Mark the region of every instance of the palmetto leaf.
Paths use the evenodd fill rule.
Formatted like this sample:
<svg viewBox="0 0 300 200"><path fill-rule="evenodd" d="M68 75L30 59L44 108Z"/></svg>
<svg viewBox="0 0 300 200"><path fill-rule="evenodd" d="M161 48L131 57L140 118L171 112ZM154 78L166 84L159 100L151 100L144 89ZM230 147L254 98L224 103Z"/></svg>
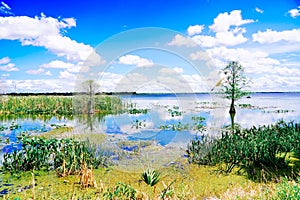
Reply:
<svg viewBox="0 0 300 200"><path fill-rule="evenodd" d="M157 184L160 180L160 172L159 172L156 170L151 169L147 169L146 171L142 173L142 180L148 185L153 186Z"/></svg>

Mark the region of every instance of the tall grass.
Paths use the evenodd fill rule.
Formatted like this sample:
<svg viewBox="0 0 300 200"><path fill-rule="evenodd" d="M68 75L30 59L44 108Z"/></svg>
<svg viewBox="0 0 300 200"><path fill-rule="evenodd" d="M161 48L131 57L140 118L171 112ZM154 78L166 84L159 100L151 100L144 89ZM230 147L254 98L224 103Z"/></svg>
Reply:
<svg viewBox="0 0 300 200"><path fill-rule="evenodd" d="M9 96L0 99L0 115L12 115L10 114L19 115L42 115L70 115L74 114L74 103L76 106L76 102L73 101L75 97L51 96L29 96L25 97L19 96ZM95 96L94 105L96 112L108 114L112 114L118 111L122 111L122 102L120 98L111 96Z"/></svg>

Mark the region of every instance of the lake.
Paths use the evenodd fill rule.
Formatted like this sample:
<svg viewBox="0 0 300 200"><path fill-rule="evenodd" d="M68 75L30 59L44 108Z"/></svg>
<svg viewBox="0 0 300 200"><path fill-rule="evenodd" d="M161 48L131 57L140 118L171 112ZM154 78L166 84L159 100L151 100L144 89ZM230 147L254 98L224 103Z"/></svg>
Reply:
<svg viewBox="0 0 300 200"><path fill-rule="evenodd" d="M201 134L203 129L202 124L206 129L208 134L218 134L221 127L230 125L229 110L230 101L223 99L216 95L202 94L140 94L136 95L121 95L120 97L125 105L131 105L127 109L132 111L117 115L77 117L71 119L53 116L41 119L39 118L25 117L13 119L2 119L0 126L4 127L0 132L1 144L0 142L1 155L5 152L10 152L14 149L19 149L20 145L17 140L17 136L24 132L28 132L32 134L42 134L58 126L72 126L74 129L71 134L105 133L107 136L104 144L101 144L101 148L105 148L112 152L112 158L122 169L133 166L144 166L146 162L162 165L172 162L178 157L183 156L187 143L197 135ZM250 99L246 97L236 102L237 108L237 112L235 120L240 126L247 128L254 126L274 123L280 120L300 122L300 93L255 93L250 95Z"/></svg>

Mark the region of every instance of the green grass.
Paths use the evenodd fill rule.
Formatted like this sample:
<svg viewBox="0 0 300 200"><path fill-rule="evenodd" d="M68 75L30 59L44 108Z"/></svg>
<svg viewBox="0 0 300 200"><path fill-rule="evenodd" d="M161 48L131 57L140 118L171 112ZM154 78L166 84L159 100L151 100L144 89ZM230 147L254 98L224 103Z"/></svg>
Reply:
<svg viewBox="0 0 300 200"><path fill-rule="evenodd" d="M141 173L125 172L117 170L113 168L101 169L94 170L94 176L97 183L97 188L81 188L79 183L80 177L74 175L61 178L57 177L55 172L50 172L36 171L34 176L35 182L35 187L21 192L17 192L18 188L22 188L33 184L31 172L25 172L20 175L20 178L14 177L7 174L3 175L3 183L11 183L15 185L12 187L3 187L0 189L10 188L14 188L15 193L11 193L5 196L4 199L12 199L16 198L25 199L31 199L34 195L36 199L70 199L73 197L79 197L85 199L92 199L101 198L103 194L108 188L112 188L119 182L125 183L131 186L141 194L148 194L148 187L145 183L141 182ZM175 180L174 184L171 185L174 192L173 197L175 199L193 199L191 198L201 199L214 196L215 197L219 197L229 189L234 187L243 186L247 186L250 182L243 177L235 175L226 176L213 173L214 168L208 167L199 167L195 165L183 164L184 169L180 169L176 165L160 169L161 175L161 180L157 185L156 190L150 192L151 198L157 197L164 190L164 184L167 185Z"/></svg>

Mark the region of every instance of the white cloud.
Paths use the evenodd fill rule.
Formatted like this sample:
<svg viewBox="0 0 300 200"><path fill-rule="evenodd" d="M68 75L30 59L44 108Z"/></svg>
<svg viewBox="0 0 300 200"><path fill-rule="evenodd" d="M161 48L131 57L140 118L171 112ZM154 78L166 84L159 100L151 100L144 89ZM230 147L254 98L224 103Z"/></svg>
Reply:
<svg viewBox="0 0 300 200"><path fill-rule="evenodd" d="M52 75L50 71L46 71L42 68L40 68L36 70L32 69L26 71L27 74L38 75L43 75L52 76Z"/></svg>
<svg viewBox="0 0 300 200"><path fill-rule="evenodd" d="M197 45L197 44L203 47L227 46L233 46L244 43L248 40L243 34L246 33L246 29L239 26L246 24L255 22L251 19L242 19L241 12L240 10L233 10L229 15L226 11L225 13L220 13L214 20L214 24L209 27L211 31L215 33L215 35L206 35L196 34L192 25L188 28L192 27L190 31L192 36L192 40L189 38L184 37L178 34L173 38L171 42L167 43L170 45L182 46L193 47Z"/></svg>
<svg viewBox="0 0 300 200"><path fill-rule="evenodd" d="M127 55L119 57L119 64L132 65L136 65L138 67L149 67L154 65L153 61L148 59L139 57L140 56L132 55Z"/></svg>
<svg viewBox="0 0 300 200"><path fill-rule="evenodd" d="M177 67L173 68L174 71L180 74L182 74L184 71L184 69L179 67Z"/></svg>
<svg viewBox="0 0 300 200"><path fill-rule="evenodd" d="M10 58L8 57L2 57L4 58L0 59L0 65L3 64L8 64L10 62Z"/></svg>
<svg viewBox="0 0 300 200"><path fill-rule="evenodd" d="M60 74L59 78L62 79L67 79L75 82L77 78L77 76L76 75L65 70L63 71L61 71Z"/></svg>
<svg viewBox="0 0 300 200"><path fill-rule="evenodd" d="M12 14L11 9L9 5L2 1L0 4L0 13L2 13L8 15L13 15L13 12Z"/></svg>
<svg viewBox="0 0 300 200"><path fill-rule="evenodd" d="M14 91L21 92L70 92L74 91L74 84L76 83L68 80L50 79L40 79L38 80L4 80L4 84L6 87L6 92L16 92Z"/></svg>
<svg viewBox="0 0 300 200"><path fill-rule="evenodd" d="M1 76L3 77L7 77L11 75L8 73L3 74Z"/></svg>
<svg viewBox="0 0 300 200"><path fill-rule="evenodd" d="M300 16L300 6L298 6L298 10L296 7L296 9L292 9L287 12L289 13L291 17L295 18L299 16Z"/></svg>
<svg viewBox="0 0 300 200"><path fill-rule="evenodd" d="M235 26L237 27L246 24L254 22L254 20L250 19L242 19L241 12L240 10L232 10L229 15L227 12L223 13L220 13L214 20L214 24L208 27L213 31L216 32L227 32L230 28L231 26Z"/></svg>
<svg viewBox="0 0 300 200"><path fill-rule="evenodd" d="M32 18L27 16L18 16L0 17L0 39L15 40L19 40L23 45L27 45L38 46L44 47L53 53L60 57L66 57L68 61L83 61L87 59L93 53L95 61L99 62L101 58L94 50L91 46L79 43L62 34L65 30L67 28L75 27L76 25L75 19L71 18L65 18L61 20L56 19L51 17L47 17L43 14L41 14L41 17L37 17Z"/></svg>
<svg viewBox="0 0 300 200"><path fill-rule="evenodd" d="M270 29L267 29L265 32L259 31L256 33L252 34L253 41L258 42L262 44L269 43L273 43L281 41L296 42L300 42L300 29L296 29L280 31L274 31Z"/></svg>
<svg viewBox="0 0 300 200"><path fill-rule="evenodd" d="M198 52L191 53L190 58L193 60L201 60L206 61L210 60L210 57L209 57L207 52L203 51L196 51Z"/></svg>
<svg viewBox="0 0 300 200"><path fill-rule="evenodd" d="M13 71L19 71L19 68L16 68L14 63L10 63L11 61L9 57L2 57L4 58L0 59L0 71L4 71L8 72Z"/></svg>
<svg viewBox="0 0 300 200"><path fill-rule="evenodd" d="M261 9L257 7L256 6L255 11L262 14L264 11Z"/></svg>
<svg viewBox="0 0 300 200"><path fill-rule="evenodd" d="M168 45L173 46L182 46L193 47L198 45L190 38L186 37L185 37L179 34L178 34L172 39L173 40L169 42Z"/></svg>
<svg viewBox="0 0 300 200"><path fill-rule="evenodd" d="M58 60L53 60L55 61L52 61L49 63L41 65L40 67L44 68L48 68L61 69L66 69L74 66L74 65L70 63L66 63L62 61Z"/></svg>
<svg viewBox="0 0 300 200"><path fill-rule="evenodd" d="M193 26L189 26L187 30L189 36L195 35L201 33L204 28L204 25L195 25Z"/></svg>
<svg viewBox="0 0 300 200"><path fill-rule="evenodd" d="M284 76L273 74L266 74L266 75L256 78L252 81L253 83L251 86L251 90L254 91L268 91L266 92L275 91L283 92L292 91L299 91L300 85L300 78L299 76L295 77Z"/></svg>
<svg viewBox="0 0 300 200"><path fill-rule="evenodd" d="M240 32L237 32L238 29L235 29L231 32L220 32L216 33L215 37L203 35L197 35L193 37L193 40L198 44L204 47L224 46L233 46L244 43L245 42L248 40L247 38L243 36L243 33L244 29L240 29Z"/></svg>
<svg viewBox="0 0 300 200"><path fill-rule="evenodd" d="M277 60L269 57L269 55L265 52L257 50L250 51L242 48L231 49L224 47L215 47L215 48L207 50L208 53L215 63L222 68L226 65L228 61L239 61L245 68L245 72L249 73L250 74L261 74L269 72L271 66L271 68L281 65L279 64L281 63Z"/></svg>

